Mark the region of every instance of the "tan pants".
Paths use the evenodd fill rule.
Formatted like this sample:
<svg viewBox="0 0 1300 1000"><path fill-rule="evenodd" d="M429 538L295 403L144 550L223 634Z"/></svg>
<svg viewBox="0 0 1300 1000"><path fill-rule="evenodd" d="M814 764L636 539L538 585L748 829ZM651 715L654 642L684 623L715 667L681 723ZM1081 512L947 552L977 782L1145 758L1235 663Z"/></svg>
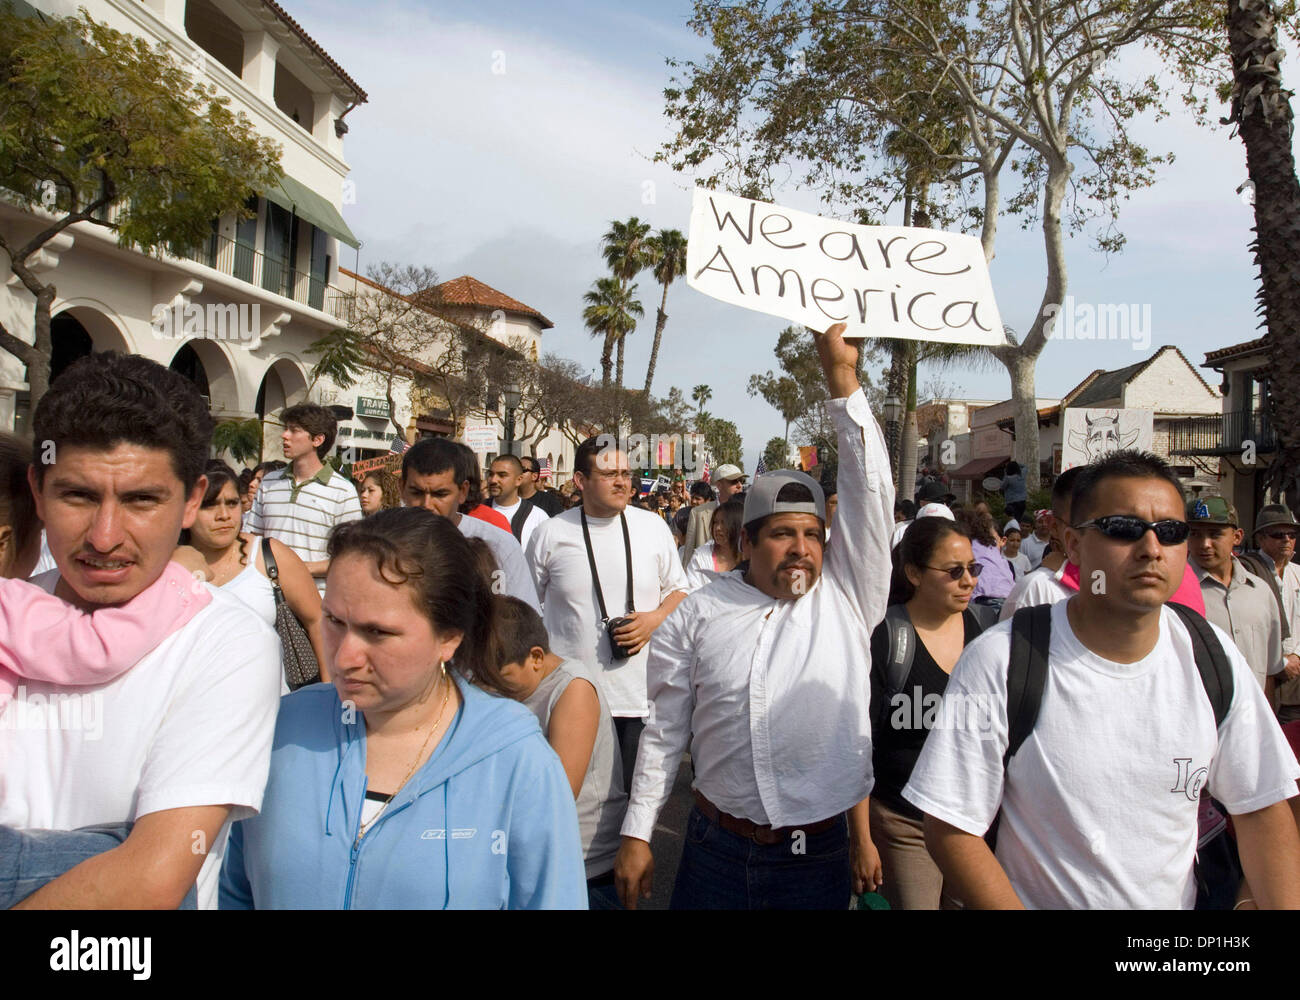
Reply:
<svg viewBox="0 0 1300 1000"><path fill-rule="evenodd" d="M931 910L960 908L960 904L946 896L943 890L943 875L926 848L921 822L905 816L874 797L870 802L870 828L872 840L881 858L883 884L879 891L894 910Z"/></svg>

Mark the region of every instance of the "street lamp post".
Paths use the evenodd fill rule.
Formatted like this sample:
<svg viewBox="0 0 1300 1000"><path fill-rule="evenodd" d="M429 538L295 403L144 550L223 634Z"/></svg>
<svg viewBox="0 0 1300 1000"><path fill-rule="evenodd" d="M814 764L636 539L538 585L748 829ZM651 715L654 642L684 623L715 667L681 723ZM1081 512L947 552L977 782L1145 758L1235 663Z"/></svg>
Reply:
<svg viewBox="0 0 1300 1000"><path fill-rule="evenodd" d="M902 399L895 395L890 395L885 398L883 405L883 410L886 421L886 432L889 455L896 487L898 486L897 481L899 463L897 454L899 439L900 421L903 409Z"/></svg>
<svg viewBox="0 0 1300 1000"><path fill-rule="evenodd" d="M505 419L505 454L514 455L515 412L521 402L521 393L517 384L511 381L504 389L502 394L506 412Z"/></svg>

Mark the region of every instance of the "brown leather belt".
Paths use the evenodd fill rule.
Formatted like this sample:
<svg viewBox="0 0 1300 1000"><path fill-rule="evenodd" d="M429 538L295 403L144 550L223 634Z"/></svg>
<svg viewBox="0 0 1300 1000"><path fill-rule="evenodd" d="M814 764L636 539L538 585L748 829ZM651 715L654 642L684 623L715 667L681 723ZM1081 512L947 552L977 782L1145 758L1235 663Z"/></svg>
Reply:
<svg viewBox="0 0 1300 1000"><path fill-rule="evenodd" d="M789 839L796 831L808 835L814 835L831 829L843 820L843 814L809 824L789 827L775 828L768 825L759 825L749 820L733 816L720 810L697 790L693 790L695 805L705 817L727 831L762 845L774 845Z"/></svg>

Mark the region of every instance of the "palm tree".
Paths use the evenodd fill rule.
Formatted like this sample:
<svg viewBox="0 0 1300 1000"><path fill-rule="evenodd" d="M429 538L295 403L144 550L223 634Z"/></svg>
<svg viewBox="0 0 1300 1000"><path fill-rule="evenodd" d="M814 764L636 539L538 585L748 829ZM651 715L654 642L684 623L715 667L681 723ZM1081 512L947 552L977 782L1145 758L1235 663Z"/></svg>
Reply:
<svg viewBox="0 0 1300 1000"><path fill-rule="evenodd" d="M647 371L644 393L649 398L663 331L667 321L666 302L669 287L673 281L684 274L686 268L687 250L687 240L680 230L660 230L659 234L647 241L653 274L656 280L663 288L662 302L658 310L655 333Z"/></svg>
<svg viewBox="0 0 1300 1000"><path fill-rule="evenodd" d="M618 281L622 291L626 295L629 282L650 264L650 252L647 243L651 225L631 216L626 222L613 221L601 241L602 256ZM624 337L635 329L635 323L621 331L616 342L617 350L617 385L620 390L623 384L624 358Z"/></svg>
<svg viewBox="0 0 1300 1000"><path fill-rule="evenodd" d="M592 335L603 337L601 361L603 388L608 389L611 380L612 354L614 346L636 325L636 319L644 315L641 303L634 298L637 290L636 284L625 289L616 277L599 278L583 297L587 305L583 312L584 323Z"/></svg>
<svg viewBox="0 0 1300 1000"><path fill-rule="evenodd" d="M1248 174L1253 187L1256 238L1251 247L1260 271L1261 285L1258 296L1270 347L1269 399L1279 444L1269 471L1270 489L1294 509L1300 509L1300 421L1293 403L1300 397L1300 259L1296 255L1295 234L1300 231L1300 181L1297 177L1292 145L1293 117L1288 91L1282 88L1276 14L1268 0L1228 0L1227 27L1234 77L1229 121L1235 123L1246 147Z"/></svg>
<svg viewBox="0 0 1300 1000"><path fill-rule="evenodd" d="M712 398L713 394L711 388L706 384L699 384L692 391L692 400L697 403L697 425L702 424L704 415L704 405Z"/></svg>

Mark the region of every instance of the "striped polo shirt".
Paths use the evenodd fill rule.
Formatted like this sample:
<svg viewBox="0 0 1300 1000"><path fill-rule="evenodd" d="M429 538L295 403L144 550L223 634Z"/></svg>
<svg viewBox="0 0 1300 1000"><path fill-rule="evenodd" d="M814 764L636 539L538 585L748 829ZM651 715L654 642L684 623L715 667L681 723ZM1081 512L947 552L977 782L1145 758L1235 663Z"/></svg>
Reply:
<svg viewBox="0 0 1300 1000"><path fill-rule="evenodd" d="M361 519L363 515L356 490L351 482L326 464L314 476L299 484L293 483L291 467L266 474L262 480L247 519L246 530L255 535L265 535L283 542L306 563L327 559L327 543L330 531L335 525ZM324 592L325 579L321 577L316 579L319 591Z"/></svg>

